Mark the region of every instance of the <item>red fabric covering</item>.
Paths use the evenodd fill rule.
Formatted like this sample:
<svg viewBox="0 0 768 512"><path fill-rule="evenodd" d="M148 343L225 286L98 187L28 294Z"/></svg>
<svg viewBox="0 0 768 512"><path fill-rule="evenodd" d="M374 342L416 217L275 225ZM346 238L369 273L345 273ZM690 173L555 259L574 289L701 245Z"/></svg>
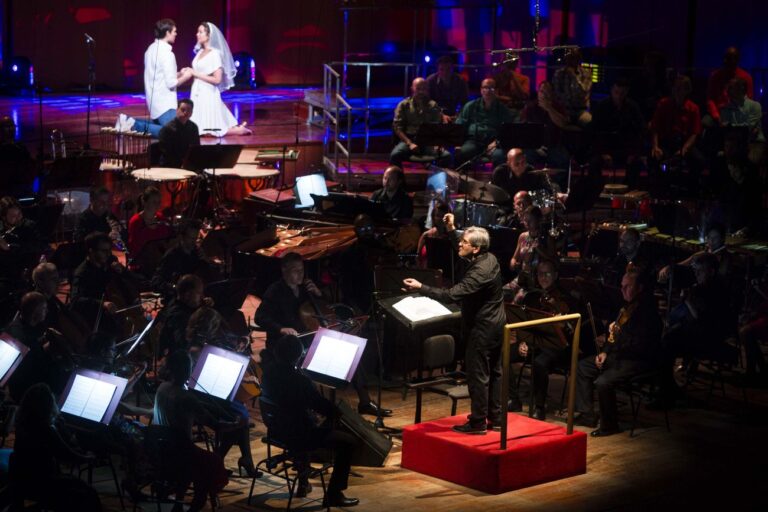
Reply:
<svg viewBox="0 0 768 512"><path fill-rule="evenodd" d="M470 435L453 432L450 427L466 422L466 416L456 416L409 426L403 430L402 467L492 494L497 494L584 473L586 472L586 434L576 431L569 437L563 427L513 414L508 414L508 442L506 451L499 450L500 433L492 431L485 435Z"/></svg>

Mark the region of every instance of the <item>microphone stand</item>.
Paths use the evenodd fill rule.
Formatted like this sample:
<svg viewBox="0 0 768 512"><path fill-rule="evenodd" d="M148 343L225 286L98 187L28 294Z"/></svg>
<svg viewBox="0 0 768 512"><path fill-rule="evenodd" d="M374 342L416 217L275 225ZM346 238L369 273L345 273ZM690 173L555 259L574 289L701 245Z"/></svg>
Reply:
<svg viewBox="0 0 768 512"><path fill-rule="evenodd" d="M384 315L381 314L377 305L378 292L374 291L372 295L371 312L375 323L374 332L377 354L378 363L377 402L377 410L376 419L373 424L374 428L386 434L390 437L402 435L402 430L385 426L382 414L382 392L384 373L381 337L380 332Z"/></svg>
<svg viewBox="0 0 768 512"><path fill-rule="evenodd" d="M488 148L482 151L456 168L455 171L462 175L465 190L464 195L464 207L462 229L467 229L468 213L468 204L469 200L468 191L469 168L470 168L469 164L473 164L476 162L482 157L488 154Z"/></svg>
<svg viewBox="0 0 768 512"><path fill-rule="evenodd" d="M95 40L86 34L86 42L88 50L88 87L87 108L86 129L86 133L84 147L85 151L90 149L90 132L91 112L92 96L95 85L95 61L93 47Z"/></svg>

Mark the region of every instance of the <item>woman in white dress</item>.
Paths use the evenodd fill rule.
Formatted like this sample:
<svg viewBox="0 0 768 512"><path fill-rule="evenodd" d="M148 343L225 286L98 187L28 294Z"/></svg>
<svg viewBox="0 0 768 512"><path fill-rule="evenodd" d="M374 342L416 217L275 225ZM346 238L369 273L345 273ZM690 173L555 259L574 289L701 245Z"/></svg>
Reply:
<svg viewBox="0 0 768 512"><path fill-rule="evenodd" d="M204 22L199 25L196 35L197 43L195 47L196 55L192 62L191 72L194 79L190 96L195 105L191 119L199 128L201 135L215 136L236 135L248 135L252 133L246 126L245 122L239 124L222 100L220 93L234 86L234 78L237 72L233 58L223 34L215 25L209 22Z"/></svg>

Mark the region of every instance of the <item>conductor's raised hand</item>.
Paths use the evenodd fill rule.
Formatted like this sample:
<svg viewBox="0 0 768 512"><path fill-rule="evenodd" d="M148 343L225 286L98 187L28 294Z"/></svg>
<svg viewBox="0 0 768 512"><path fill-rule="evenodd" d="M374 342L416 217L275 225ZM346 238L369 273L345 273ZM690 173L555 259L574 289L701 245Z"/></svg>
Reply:
<svg viewBox="0 0 768 512"><path fill-rule="evenodd" d="M415 279L411 278L407 278L403 280L404 290L405 291L410 291L417 290L421 289L422 285L422 283Z"/></svg>
<svg viewBox="0 0 768 512"><path fill-rule="evenodd" d="M452 231L456 229L455 226L455 217L453 213L446 213L443 218L443 222L445 226L447 231Z"/></svg>

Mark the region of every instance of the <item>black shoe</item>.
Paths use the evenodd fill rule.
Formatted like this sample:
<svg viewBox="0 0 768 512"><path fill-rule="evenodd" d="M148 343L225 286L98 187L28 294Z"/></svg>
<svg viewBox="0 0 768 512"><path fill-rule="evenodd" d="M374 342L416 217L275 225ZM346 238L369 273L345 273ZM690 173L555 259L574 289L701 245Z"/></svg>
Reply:
<svg viewBox="0 0 768 512"><path fill-rule="evenodd" d="M584 426L590 428L595 428L597 425L597 418L591 413L586 413L574 412L574 424Z"/></svg>
<svg viewBox="0 0 768 512"><path fill-rule="evenodd" d="M541 421L545 421L546 419L546 413L545 408L541 407L535 407L534 411L533 418Z"/></svg>
<svg viewBox="0 0 768 512"><path fill-rule="evenodd" d="M487 430L500 431L501 431L501 420L488 420L487 423Z"/></svg>
<svg viewBox="0 0 768 512"><path fill-rule="evenodd" d="M355 498L349 498L345 496L341 491L337 493L327 494L323 501L322 506L325 507L349 507L354 506L359 504L359 499Z"/></svg>
<svg viewBox="0 0 768 512"><path fill-rule="evenodd" d="M247 460L243 457L238 458L238 474L242 477L244 472L248 478L260 478L263 476L262 472L258 470L253 466L253 462L251 460Z"/></svg>
<svg viewBox="0 0 768 512"><path fill-rule="evenodd" d="M310 482L306 481L299 481L295 494L295 496L299 498L303 498L310 494L313 488Z"/></svg>
<svg viewBox="0 0 768 512"><path fill-rule="evenodd" d="M592 431L590 434L591 437L606 437L623 432L617 427L605 429L601 427Z"/></svg>
<svg viewBox="0 0 768 512"><path fill-rule="evenodd" d="M523 409L523 405L519 398L513 398L508 401L507 410L509 412L521 412Z"/></svg>
<svg viewBox="0 0 768 512"><path fill-rule="evenodd" d="M483 435L487 433L487 426L485 422L478 424L473 424L469 421L464 424L460 425L454 425L452 428L453 431L466 434Z"/></svg>
<svg viewBox="0 0 768 512"><path fill-rule="evenodd" d="M373 401L363 404L362 403L358 405L358 413L363 414L377 416L380 414L381 417L392 417L392 410L381 407Z"/></svg>

